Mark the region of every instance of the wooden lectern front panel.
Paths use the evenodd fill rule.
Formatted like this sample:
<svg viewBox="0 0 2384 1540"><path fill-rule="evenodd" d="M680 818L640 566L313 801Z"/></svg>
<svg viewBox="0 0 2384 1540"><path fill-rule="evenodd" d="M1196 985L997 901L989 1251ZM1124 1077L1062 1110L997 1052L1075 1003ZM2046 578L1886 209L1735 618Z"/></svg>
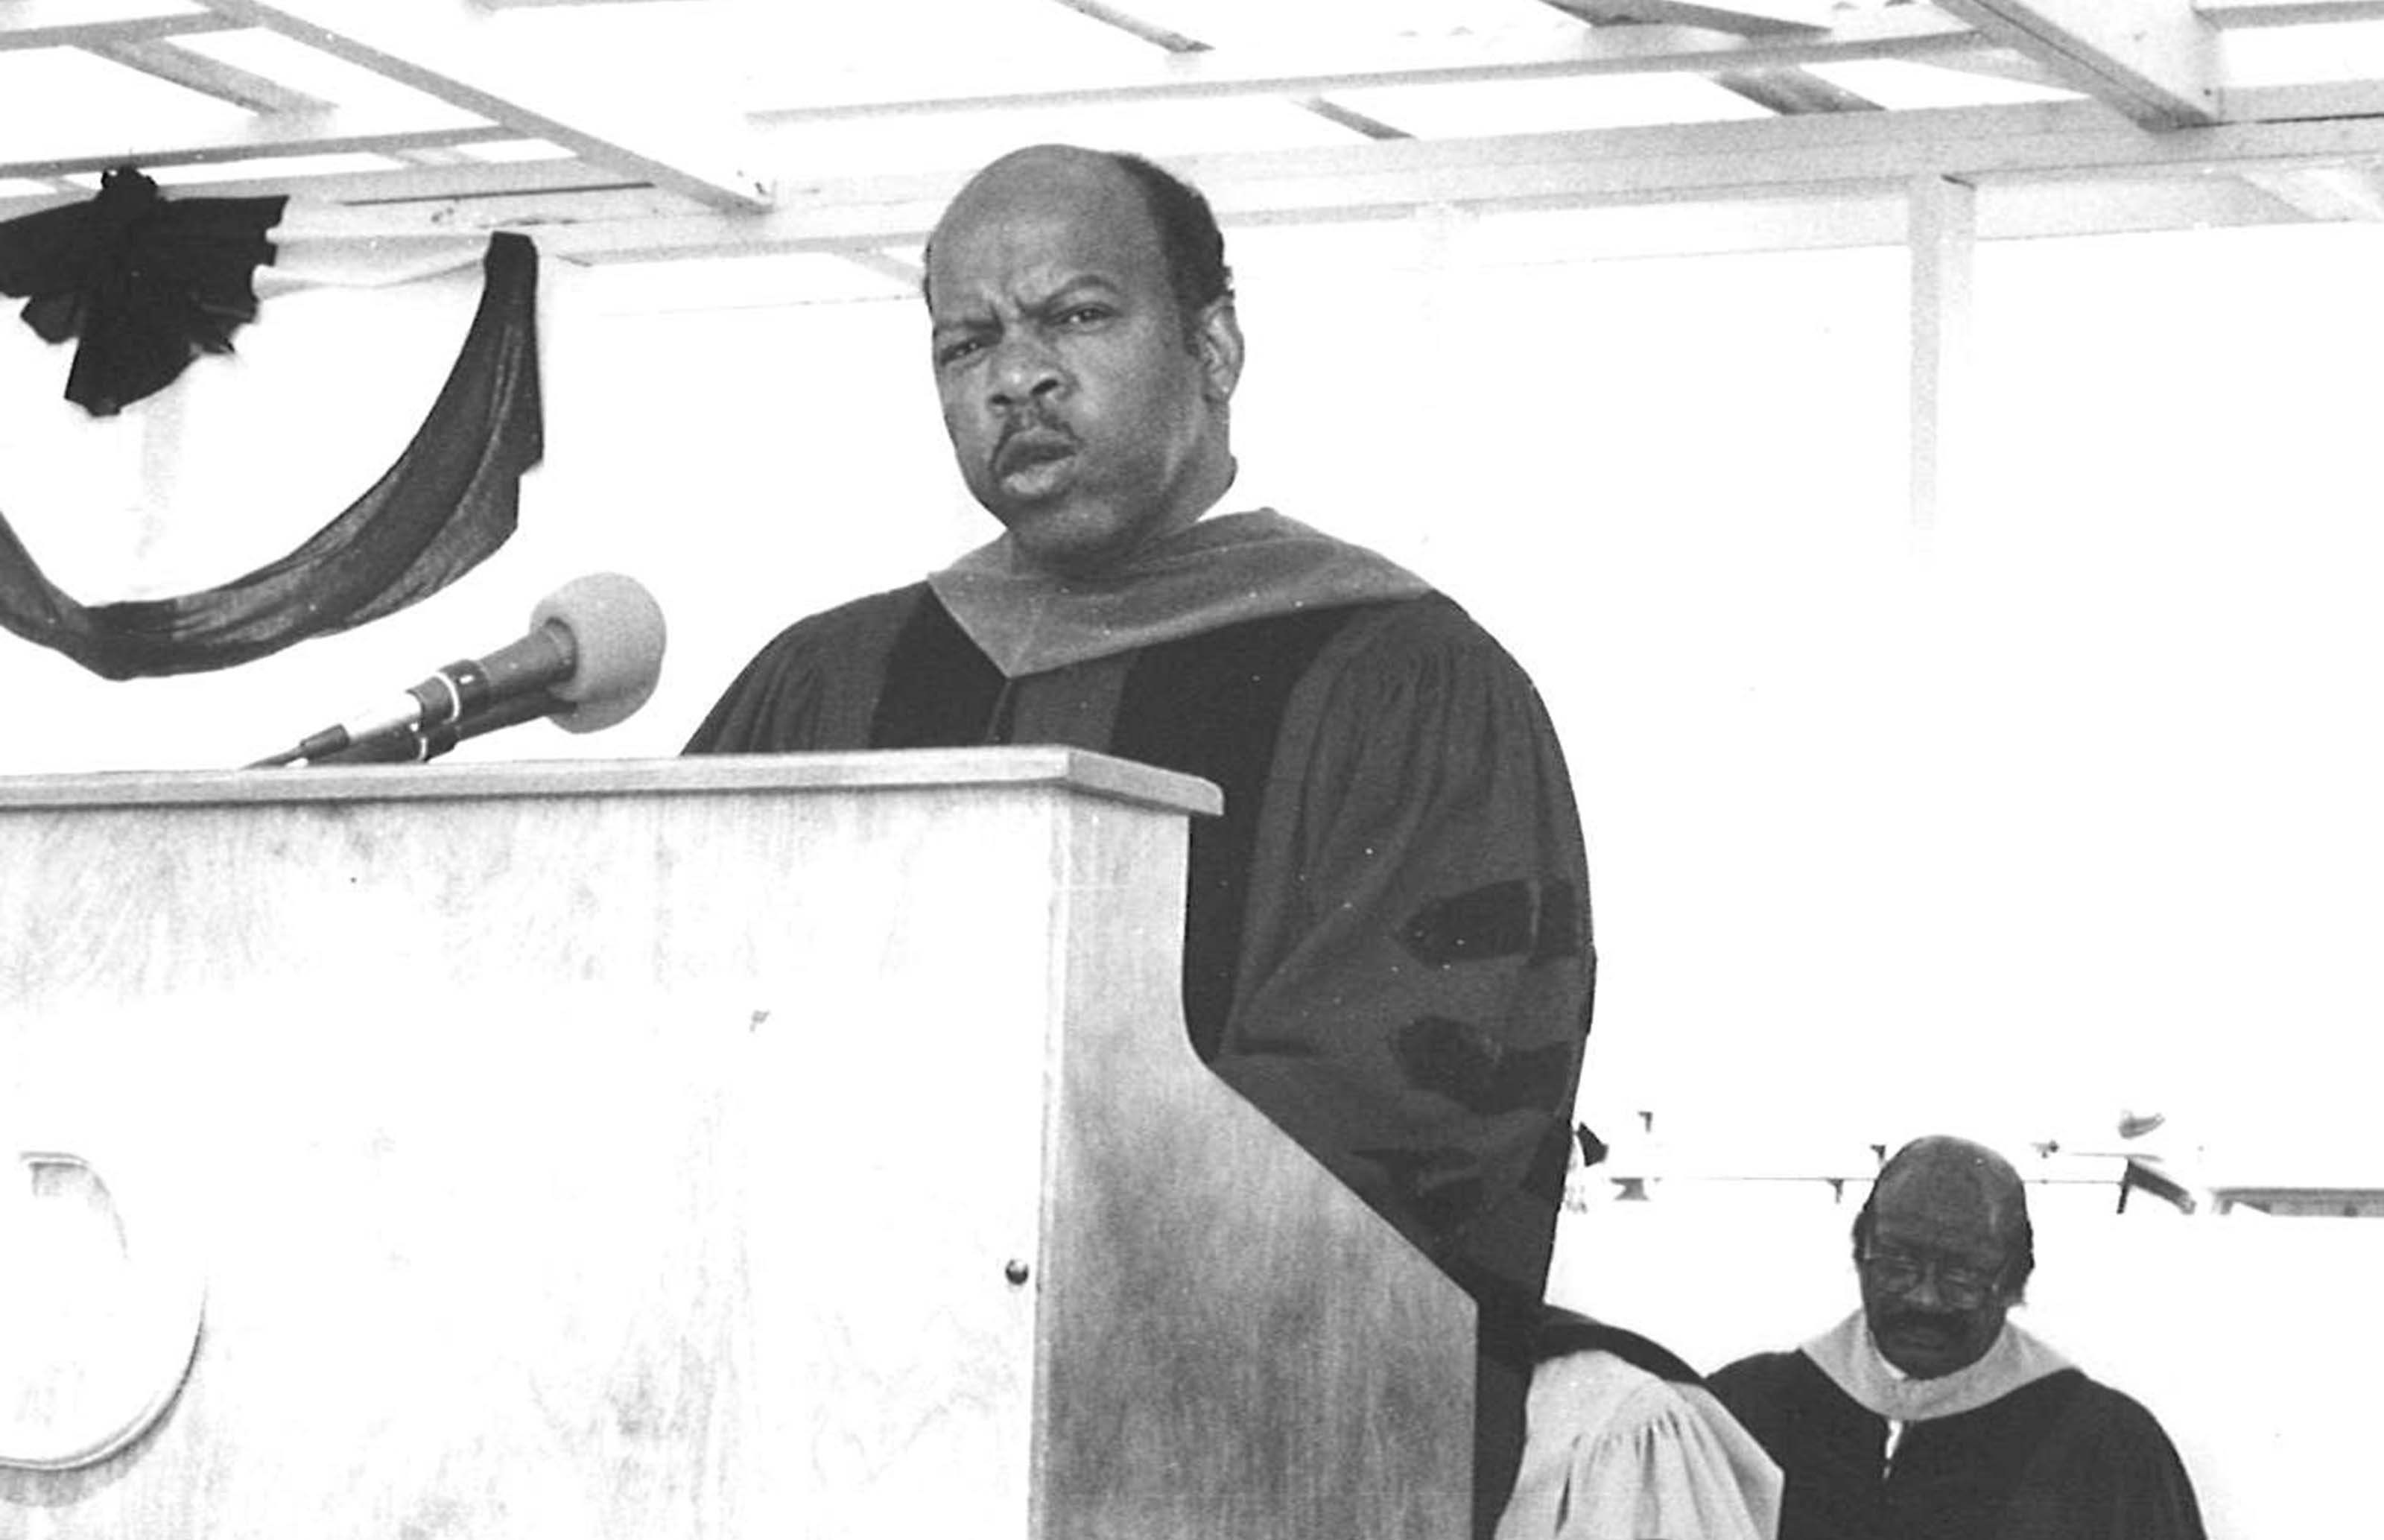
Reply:
<svg viewBox="0 0 2384 1540"><path fill-rule="evenodd" d="M913 755L460 777L252 778L127 796L51 787L0 806L0 1273L47 1282L0 1290L0 1534L219 1536L1281 1535L1460 1534L1471 1307L1188 1054L1176 996L1185 824L1171 785L1140 799L1111 794L1124 766L1022 776L1017 751L944 765Z"/></svg>

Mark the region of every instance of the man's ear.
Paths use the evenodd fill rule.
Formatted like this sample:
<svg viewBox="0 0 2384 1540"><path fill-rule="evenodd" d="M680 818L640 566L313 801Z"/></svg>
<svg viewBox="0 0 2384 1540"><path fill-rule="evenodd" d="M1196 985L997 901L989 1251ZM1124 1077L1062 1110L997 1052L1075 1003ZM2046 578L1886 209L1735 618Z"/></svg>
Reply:
<svg viewBox="0 0 2384 1540"><path fill-rule="evenodd" d="M1244 360L1244 345L1232 299L1220 298L1204 307L1197 320L1192 340L1201 367L1204 397L1220 406L1229 402L1237 385Z"/></svg>

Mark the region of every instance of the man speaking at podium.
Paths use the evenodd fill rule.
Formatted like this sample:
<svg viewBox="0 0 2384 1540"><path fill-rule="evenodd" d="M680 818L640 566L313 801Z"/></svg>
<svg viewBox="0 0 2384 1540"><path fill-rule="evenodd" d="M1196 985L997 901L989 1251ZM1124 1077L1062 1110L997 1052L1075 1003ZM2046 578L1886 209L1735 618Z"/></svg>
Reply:
<svg viewBox="0 0 2384 1540"><path fill-rule="evenodd" d="M1474 1298L1481 1310L1474 1521L1486 1535L1514 1476L1529 1366L1525 1340L1546 1275L1594 977L1583 839L1559 746L1533 686L1517 664L1453 602L1385 558L1317 532L1257 503L1237 480L1228 417L1244 355L1222 239L1204 198L1162 170L1132 157L1049 145L1004 155L964 186L933 232L925 283L943 418L966 484L1005 532L927 579L800 620L756 655L690 739L690 753L1061 742L1197 775L1223 789L1224 815L1192 826L1183 1001L1197 1053L1384 1214Z"/></svg>

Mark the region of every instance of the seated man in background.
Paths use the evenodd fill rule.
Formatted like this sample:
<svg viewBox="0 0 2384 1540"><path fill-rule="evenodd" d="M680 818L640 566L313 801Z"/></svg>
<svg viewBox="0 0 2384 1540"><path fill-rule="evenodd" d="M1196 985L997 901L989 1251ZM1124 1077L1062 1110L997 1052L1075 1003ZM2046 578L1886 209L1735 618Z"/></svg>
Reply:
<svg viewBox="0 0 2384 1540"><path fill-rule="evenodd" d="M1244 354L1221 234L1202 196L1149 162L1062 145L1006 155L964 186L933 231L925 268L933 371L962 478L1005 533L925 580L800 620L764 647L688 744L691 753L1063 743L1204 776L1223 789L1223 816L1192 823L1182 991L1192 1049L1395 1225L1473 1298L1478 1307L1474 1523L1485 1535L1513 1479L1531 1342L1553 1244L1593 982L1584 850L1565 764L1535 689L1518 664L1456 604L1388 560L1281 516L1237 473L1227 427Z"/></svg>
<svg viewBox="0 0 2384 1540"><path fill-rule="evenodd" d="M2173 1446L2152 1414L2131 1398L2090 1378L2006 1319L2033 1269L2032 1237L2022 1181L2002 1156L1965 1140L1933 1136L1910 1142L1885 1163L1853 1228L1862 1309L1796 1351L1753 1355L1712 1375L1711 1389L1781 1466L1785 1483L1780 1540L2199 1540L2204 1534L2192 1486Z"/></svg>

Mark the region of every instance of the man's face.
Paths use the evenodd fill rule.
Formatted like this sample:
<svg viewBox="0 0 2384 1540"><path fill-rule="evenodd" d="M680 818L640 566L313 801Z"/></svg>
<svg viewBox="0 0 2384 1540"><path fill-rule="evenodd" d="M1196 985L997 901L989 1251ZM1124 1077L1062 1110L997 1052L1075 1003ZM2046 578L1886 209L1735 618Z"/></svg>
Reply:
<svg viewBox="0 0 2384 1540"><path fill-rule="evenodd" d="M1857 1261L1864 1310L1874 1341L1890 1364L1917 1378L1937 1378L1975 1362L1993 1345L2014 1301L2005 1281L2010 1256L1992 1206L1973 1185L1933 1183L1924 1179L1881 1191L1870 1233Z"/></svg>
<svg viewBox="0 0 2384 1540"><path fill-rule="evenodd" d="M1239 363L1237 336L1225 358L1218 328L1232 329L1230 310L1202 317L1190 338L1171 292L1156 229L1139 190L1111 165L1082 155L1028 153L1000 163L961 193L932 240L928 270L933 355L945 425L966 484L1036 564L1071 574L1097 573L1159 534L1190 524L1223 491L1231 473L1223 410Z"/></svg>

